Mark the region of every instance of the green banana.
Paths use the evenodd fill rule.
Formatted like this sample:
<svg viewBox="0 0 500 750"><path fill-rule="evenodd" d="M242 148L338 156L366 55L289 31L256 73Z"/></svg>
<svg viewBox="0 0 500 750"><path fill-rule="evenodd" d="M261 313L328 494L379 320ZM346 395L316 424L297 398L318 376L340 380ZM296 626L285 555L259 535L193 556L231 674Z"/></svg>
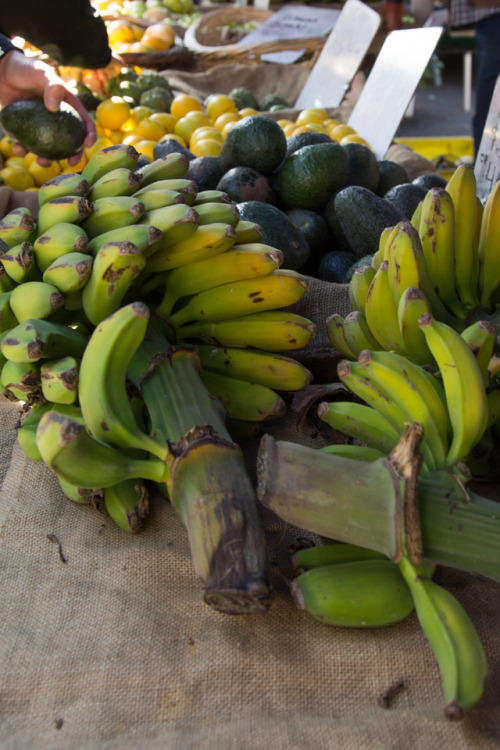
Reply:
<svg viewBox="0 0 500 750"><path fill-rule="evenodd" d="M365 314L365 306L367 294L371 283L375 274L376 269L369 265L363 265L356 268L350 280L348 290L349 296L353 310L357 310Z"/></svg>
<svg viewBox="0 0 500 750"><path fill-rule="evenodd" d="M137 532L142 527L149 512L149 495L147 490L143 483L134 479L128 479L106 488L103 490L104 503L106 510L115 523L123 530L129 533Z"/></svg>
<svg viewBox="0 0 500 750"><path fill-rule="evenodd" d="M63 324L48 320L36 319L30 319L19 323L5 334L0 345L2 354L8 359L14 362L28 362L37 361L43 358L56 358L64 356L70 356L81 357L88 341L88 334L77 328L67 326Z"/></svg>
<svg viewBox="0 0 500 750"><path fill-rule="evenodd" d="M82 291L82 300L83 310L88 319L92 324L96 325L117 310L120 306L126 293L141 271L145 268L146 260L144 256L133 243L124 240L120 242L110 242L101 247L94 258L92 269L89 277Z"/></svg>
<svg viewBox="0 0 500 750"><path fill-rule="evenodd" d="M37 318L44 319L50 317L53 313L64 305L64 297L56 287L51 284L41 281L28 281L15 287L10 294L10 306L18 322L21 323L32 318Z"/></svg>
<svg viewBox="0 0 500 750"><path fill-rule="evenodd" d="M461 336L467 343L471 349L475 357L480 369L485 387L488 385L490 379L489 366L490 361L497 343L498 325L488 320L480 320L473 323L461 332Z"/></svg>
<svg viewBox="0 0 500 750"><path fill-rule="evenodd" d="M199 205L205 203L212 203L216 202L229 204L233 203L230 197L226 192L220 190L214 189L206 189L198 192L193 205Z"/></svg>
<svg viewBox="0 0 500 750"><path fill-rule="evenodd" d="M40 280L41 276L37 265L32 243L26 241L15 246L0 256L0 263L13 281L17 284L21 284L27 281Z"/></svg>
<svg viewBox="0 0 500 750"><path fill-rule="evenodd" d="M3 365L0 376L0 382L5 396L10 400L31 403L35 402L41 398L40 374L40 368L37 362L21 363L7 360Z"/></svg>
<svg viewBox="0 0 500 750"><path fill-rule="evenodd" d="M44 360L40 366L40 378L42 394L46 400L53 403L73 404L77 401L80 359L73 357L67 356L51 360Z"/></svg>
<svg viewBox="0 0 500 750"><path fill-rule="evenodd" d="M13 312L10 306L10 301L11 291L10 291L0 293L0 334L5 332L17 325L18 321Z"/></svg>
<svg viewBox="0 0 500 750"><path fill-rule="evenodd" d="M211 258L227 251L234 245L235 235L234 229L230 224L218 222L198 226L195 232L174 244L165 247L165 240L169 233L164 232L163 246L148 260L147 271L153 273L174 269L180 266L190 264L207 258Z"/></svg>
<svg viewBox="0 0 500 750"><path fill-rule="evenodd" d="M414 611L413 599L406 583L397 565L386 559L367 559L312 568L297 576L291 584L291 591L297 605L310 615L324 624L345 627L371 628L385 626L402 621Z"/></svg>
<svg viewBox="0 0 500 750"><path fill-rule="evenodd" d="M343 329L345 340L350 350L357 356L364 349L370 349L375 350L383 348L379 343L373 334L368 324L364 313L358 310L354 310L345 316L343 324Z"/></svg>
<svg viewBox="0 0 500 750"><path fill-rule="evenodd" d="M42 278L43 281L54 286L64 295L66 304L66 294L80 290L85 285L91 273L93 262L93 258L86 254L73 252L65 255L55 260L45 271Z"/></svg>
<svg viewBox="0 0 500 750"><path fill-rule="evenodd" d="M206 202L194 206L200 218L200 225L215 223L223 223L230 224L234 229L239 221L239 211L235 204L230 204L219 202Z"/></svg>
<svg viewBox="0 0 500 750"><path fill-rule="evenodd" d="M93 186L95 182L109 172L120 167L124 167L134 171L137 164L140 154L133 146L120 143L100 149L91 156L82 171L81 176L88 181L89 185Z"/></svg>
<svg viewBox="0 0 500 750"><path fill-rule="evenodd" d="M489 311L493 309L500 298L500 262L499 258L500 202L500 185L497 181L492 187L485 204L481 224L478 245L479 267L479 288L481 307Z"/></svg>
<svg viewBox="0 0 500 750"><path fill-rule="evenodd" d="M387 560L387 557L381 553L354 544L338 542L339 543L329 543L306 547L296 550L293 554L291 559L294 570L303 572L315 568L323 567L329 565L342 564L365 560L370 560L374 559L383 560Z"/></svg>
<svg viewBox="0 0 500 750"><path fill-rule="evenodd" d="M359 461L375 461L385 457L384 453L378 449L370 446L365 446L354 444L348 444L343 443L339 444L333 444L321 447L319 450L325 453Z"/></svg>
<svg viewBox="0 0 500 750"><path fill-rule="evenodd" d="M236 237L235 244L258 243L262 241L263 233L261 226L254 222L240 219L235 228Z"/></svg>
<svg viewBox="0 0 500 750"><path fill-rule="evenodd" d="M270 310L222 321L193 323L177 329L176 334L178 341L202 341L219 346L248 347L254 347L269 351L288 351L302 348L311 342L316 334L316 325L310 320L297 314L284 311Z"/></svg>
<svg viewBox="0 0 500 750"><path fill-rule="evenodd" d="M149 452L161 459L166 458L167 446L163 445L140 429L133 411L127 389L127 368L130 361L145 335L149 318L149 309L141 302L135 302L118 309L115 313L100 322L94 330L85 349L80 366L79 387L79 402L86 425L95 439L115 447L124 448L135 448Z"/></svg>
<svg viewBox="0 0 500 750"><path fill-rule="evenodd" d="M89 253L95 257L102 246L113 242L128 241L135 245L146 258L157 250L163 235L162 231L156 227L146 223L139 223L132 225L108 230L91 239L88 244Z"/></svg>
<svg viewBox="0 0 500 750"><path fill-rule="evenodd" d="M410 220L413 227L414 227L418 232L420 228L420 224L422 213L424 202L422 199L417 205L413 212Z"/></svg>
<svg viewBox="0 0 500 750"><path fill-rule="evenodd" d="M57 477L61 489L67 498L73 502L80 505L85 505L93 507L98 507L103 504L104 494L104 490L95 488L81 488L65 480L61 477Z"/></svg>
<svg viewBox="0 0 500 750"><path fill-rule="evenodd" d="M225 408L229 417L246 421L259 422L276 417L283 416L286 410L286 406L282 397L272 389L266 386L230 377L202 369L200 375L202 381L209 392L220 401Z"/></svg>
<svg viewBox="0 0 500 750"><path fill-rule="evenodd" d="M69 416L83 424L83 419L81 411L77 405L73 404L55 404L44 401L33 403L22 419L20 426L17 432L17 438L20 446L27 458L34 461L43 461L36 443L36 433L41 418L45 413L55 410L62 414Z"/></svg>
<svg viewBox="0 0 500 750"><path fill-rule="evenodd" d="M10 210L0 221L0 241L9 247L13 247L25 241L32 242L36 233L36 223L33 214L29 208L23 206Z"/></svg>
<svg viewBox="0 0 500 750"><path fill-rule="evenodd" d="M184 197L180 192L172 190L151 190L141 194L140 199L144 206L146 212L156 209L178 204L186 204L186 201Z"/></svg>
<svg viewBox="0 0 500 750"><path fill-rule="evenodd" d="M43 205L48 201L52 199L69 195L73 195L87 198L90 191L90 183L78 173L61 173L48 180L39 187L37 194L39 207Z"/></svg>
<svg viewBox="0 0 500 750"><path fill-rule="evenodd" d="M0 262L0 293L2 294L12 290L16 284L15 283L6 272L4 268Z"/></svg>
<svg viewBox="0 0 500 750"><path fill-rule="evenodd" d="M372 448L376 448L385 455L389 454L400 439L400 434L380 412L370 406L352 401L343 401L339 400L331 402L322 402L318 405L317 412L319 418L336 430L352 438L360 441Z"/></svg>
<svg viewBox="0 0 500 750"><path fill-rule="evenodd" d="M61 222L54 225L45 232L41 234L34 240L33 249L38 267L42 274L50 266L53 261L70 252L87 253L89 245L87 235L80 225L67 222Z"/></svg>
<svg viewBox="0 0 500 750"><path fill-rule="evenodd" d="M49 200L40 207L38 215L38 234L46 234L54 225L62 223L81 224L93 213L93 204L85 197L69 195L70 196L63 196Z"/></svg>
<svg viewBox="0 0 500 750"><path fill-rule="evenodd" d="M452 465L465 459L484 433L488 419L488 409L483 377L478 363L471 349L465 340L456 330L428 314L424 314L419 319L419 323L424 333L428 345L438 366L445 390L447 406L453 430L453 436L446 459L446 465Z"/></svg>
<svg viewBox="0 0 500 750"><path fill-rule="evenodd" d="M427 299L422 291L415 287L410 286L405 289L401 295L398 307L398 322L405 351L408 356L417 364L422 366L426 365L433 366L435 365L434 359L429 349L423 333L418 324L418 319L422 314L432 312Z"/></svg>
<svg viewBox="0 0 500 750"><path fill-rule="evenodd" d="M398 304L392 293L391 282L390 260L383 260L376 272L370 285L365 302L365 315L367 323L374 337L385 349L392 350L401 354L405 354L405 351L397 316Z"/></svg>
<svg viewBox="0 0 500 750"><path fill-rule="evenodd" d="M412 596L419 621L437 660L441 675L445 700L445 714L448 719L459 720L481 698L485 678L488 670L486 658L481 642L472 622L462 606L452 594L424 575L410 563L406 557L398 564Z"/></svg>
<svg viewBox="0 0 500 750"><path fill-rule="evenodd" d="M199 217L195 209L187 204L175 204L164 207L150 210L144 213L143 222L151 225L159 229L162 233L162 239L158 247L160 251L168 248L172 245L182 241L192 236L196 231L199 225Z"/></svg>
<svg viewBox="0 0 500 750"><path fill-rule="evenodd" d="M140 200L133 196L122 195L122 196L103 197L97 199L91 204L93 209L89 216L82 222L82 226L88 237L91 239L113 228L127 227L139 222L145 213L144 205Z"/></svg>
<svg viewBox="0 0 500 750"><path fill-rule="evenodd" d="M295 391L310 384L312 377L311 372L303 365L293 358L278 354L250 348L218 347L208 344L198 344L201 364L205 370L221 373L239 380L244 380L266 386L279 391Z"/></svg>
<svg viewBox="0 0 500 750"><path fill-rule="evenodd" d="M36 441L42 459L52 471L64 480L78 487L91 489L98 488L105 488L127 479L141 478L159 482L163 480L165 468L163 462L157 459L131 457L127 453L95 440L81 423L52 409L41 417L36 434Z"/></svg>
<svg viewBox="0 0 500 750"><path fill-rule="evenodd" d="M168 317L180 298L192 295L213 287L243 279L255 278L264 276L280 267L283 259L283 252L257 242L233 247L227 251L215 257L211 257L178 267L169 272L166 278L166 289L163 298L156 309L158 314Z"/></svg>
<svg viewBox="0 0 500 750"><path fill-rule="evenodd" d="M184 178L189 168L189 160L185 155L179 152L172 152L164 157L158 158L136 170L142 179L141 188L160 181L172 179Z"/></svg>
<svg viewBox="0 0 500 750"><path fill-rule="evenodd" d="M347 343L344 332L344 317L339 313L334 313L327 317L326 322L327 332L328 338L332 346L344 357L352 360L356 359L356 355L350 348Z"/></svg>
<svg viewBox="0 0 500 750"><path fill-rule="evenodd" d="M171 179L157 180L138 189L134 195L142 200L143 195L151 190L160 191L166 190L175 191L183 195L186 203L192 206L198 193L198 187L197 183L191 180L183 178L176 179Z"/></svg>
<svg viewBox="0 0 500 750"><path fill-rule="evenodd" d="M195 321L215 322L242 316L253 312L270 310L274 308L288 306L299 300L305 293L307 289L307 278L295 271L280 269L257 279L242 280L227 284L223 284L195 295L169 318L174 329Z"/></svg>
<svg viewBox="0 0 500 750"><path fill-rule="evenodd" d="M105 174L94 183L87 196L90 201L93 202L99 199L103 198L119 196L130 196L139 189L142 181L140 174L125 167L119 167Z"/></svg>

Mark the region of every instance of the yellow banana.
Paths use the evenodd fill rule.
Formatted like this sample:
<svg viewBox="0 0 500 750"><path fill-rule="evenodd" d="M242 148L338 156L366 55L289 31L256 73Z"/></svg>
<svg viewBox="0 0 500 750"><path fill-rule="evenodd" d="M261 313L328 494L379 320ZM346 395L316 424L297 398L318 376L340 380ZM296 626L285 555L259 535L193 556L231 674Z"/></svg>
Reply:
<svg viewBox="0 0 500 750"><path fill-rule="evenodd" d="M174 328L179 328L191 322L198 321L212 322L231 319L255 312L269 310L290 305L299 300L305 293L307 289L307 283L306 278L297 272L286 269L280 269L257 279L242 280L212 288L193 296L184 306L179 308L169 319Z"/></svg>
<svg viewBox="0 0 500 750"><path fill-rule="evenodd" d="M456 330L428 314L424 314L419 319L419 323L424 333L428 345L439 368L445 391L448 410L453 430L453 437L446 459L446 465L452 465L466 458L484 433L488 419L488 409L485 389L481 370L471 349L465 340Z"/></svg>
<svg viewBox="0 0 500 750"><path fill-rule="evenodd" d="M390 282L390 261L384 260L376 272L370 285L365 302L365 315L367 323L374 337L384 349L393 350L404 355L405 351L399 326L397 313L398 305L393 295Z"/></svg>
<svg viewBox="0 0 500 750"><path fill-rule="evenodd" d="M1 341L1 352L8 359L15 362L26 362L37 361L43 358L57 358L63 356L70 356L81 357L88 341L88 334L82 330L52 321L37 318L21 322L5 334Z"/></svg>
<svg viewBox="0 0 500 750"><path fill-rule="evenodd" d="M175 268L166 277L166 290L163 298L155 310L158 314L168 317L179 299L185 296L192 295L219 285L245 279L261 277L280 267L284 256L281 251L260 243L252 243L244 245L236 246L215 257L211 257Z"/></svg>
<svg viewBox="0 0 500 750"><path fill-rule="evenodd" d="M2 391L6 398L13 401L21 401L29 404L41 400L40 367L37 362L14 362L7 360L3 365L0 376L0 383L2 387Z"/></svg>
<svg viewBox="0 0 500 750"><path fill-rule="evenodd" d="M215 345L241 347L254 347L270 351L289 351L302 348L311 342L316 334L316 327L314 323L303 316L291 312L271 310L222 321L193 323L177 329L176 333L178 341L203 341Z"/></svg>
<svg viewBox="0 0 500 750"><path fill-rule="evenodd" d="M500 298L500 185L497 181L492 188L485 203L482 219L478 245L479 265L479 287L481 306L488 311L492 311Z"/></svg>
<svg viewBox="0 0 500 750"><path fill-rule="evenodd" d="M170 246L191 237L196 231L199 225L199 217L195 209L187 204L174 204L172 205L147 211L144 215L142 221L155 227L162 232L162 239L157 249L161 250L166 249Z"/></svg>
<svg viewBox="0 0 500 750"><path fill-rule="evenodd" d="M376 271L374 267L370 265L364 265L356 268L350 280L348 290L351 303L353 310L358 310L364 314L365 312L365 306L368 290Z"/></svg>
<svg viewBox="0 0 500 750"><path fill-rule="evenodd" d="M78 173L61 173L48 180L39 187L37 195L39 207L49 200L59 197L70 195L88 197L90 190L90 183Z"/></svg>
<svg viewBox="0 0 500 750"><path fill-rule="evenodd" d="M107 512L116 524L123 530L129 533L137 532L144 524L149 512L149 494L143 482L132 479L128 479L103 489L104 504Z"/></svg>
<svg viewBox="0 0 500 750"><path fill-rule="evenodd" d="M104 175L95 182L87 195L88 199L92 202L102 198L120 196L130 196L138 189L141 184L142 179L139 173L131 170L125 167L118 167Z"/></svg>
<svg viewBox="0 0 500 750"><path fill-rule="evenodd" d="M96 325L113 313L120 307L124 296L141 271L145 268L146 260L143 255L133 243L123 241L107 243L101 247L95 257L90 275L82 291L82 303L85 314L91 323Z"/></svg>
<svg viewBox="0 0 500 750"><path fill-rule="evenodd" d="M291 357L252 348L218 347L208 344L198 344L201 364L205 370L221 373L233 378L263 385L278 391L295 391L310 384L313 374L303 365Z"/></svg>
<svg viewBox="0 0 500 750"><path fill-rule="evenodd" d="M133 146L120 143L99 150L92 155L83 169L81 175L88 181L91 186L107 173L119 167L124 167L134 171L137 164L140 154Z"/></svg>
<svg viewBox="0 0 500 750"><path fill-rule="evenodd" d="M392 450L401 437L400 433L396 430L385 416L370 406L352 401L339 401L321 402L318 406L317 411L319 418L336 430L371 447L377 449L386 455Z"/></svg>
<svg viewBox="0 0 500 750"><path fill-rule="evenodd" d="M140 428L135 417L127 389L127 369L131 359L144 338L149 320L149 309L141 302L135 302L118 309L115 313L102 320L93 331L82 358L80 366L78 397L85 423L95 439L112 446L122 448L133 448L151 452L162 460L166 455L168 446L162 445L147 434Z"/></svg>
<svg viewBox="0 0 500 750"><path fill-rule="evenodd" d="M167 190L172 191L176 191L183 195L186 203L189 205L193 205L198 193L198 187L197 183L191 180L183 178L176 179L171 179L157 180L139 188L134 195L142 200L142 196L147 192L152 190L159 191Z"/></svg>
<svg viewBox="0 0 500 750"><path fill-rule="evenodd" d="M132 196L107 197L99 198L92 203L92 213L82 222L82 226L90 240L106 231L117 228L132 225L140 221L145 212L143 203L138 199Z"/></svg>
<svg viewBox="0 0 500 750"><path fill-rule="evenodd" d="M208 258L214 257L229 250L234 244L235 234L233 227L229 224L222 222L199 225L195 232L189 236L175 243L165 247L165 238L167 233L164 232L163 246L147 261L147 272L152 273L170 270Z"/></svg>
<svg viewBox="0 0 500 750"><path fill-rule="evenodd" d="M431 312L430 306L427 299L421 289L409 286L405 289L400 297L398 309L398 321L404 348L408 356L418 365L428 365L432 366L435 364L434 359L430 351L423 333L418 324L418 319L422 314Z"/></svg>
<svg viewBox="0 0 500 750"><path fill-rule="evenodd" d="M54 403L73 404L77 400L80 359L68 356L52 360L44 360L40 367L40 378L42 394L46 400Z"/></svg>
<svg viewBox="0 0 500 750"><path fill-rule="evenodd" d="M494 352L492 355L488 364L488 373L490 379L496 377L500 372L500 352Z"/></svg>
<svg viewBox="0 0 500 750"><path fill-rule="evenodd" d="M464 306L470 311L478 307L480 303L478 295L479 267L479 259L477 251L478 240L477 223L478 202L477 193L477 184L473 165L467 164L459 164L447 182L446 191L451 197L454 208L455 242L455 282L458 295Z"/></svg>
<svg viewBox="0 0 500 750"><path fill-rule="evenodd" d="M284 415L286 408L285 403L281 396L272 389L266 386L230 377L203 369L199 372L201 379L208 391L222 403L226 410L229 417L246 421L259 422Z"/></svg>
<svg viewBox="0 0 500 750"><path fill-rule="evenodd" d="M464 715L481 697L488 669L485 655L481 642L472 622L462 606L451 593L420 573L407 558L403 558L399 566L413 598L419 622L427 638L437 660L441 675L445 701L445 716L453 720L462 719Z"/></svg>
<svg viewBox="0 0 500 750"><path fill-rule="evenodd" d="M33 245L28 242L23 242L11 248L0 256L0 263L13 281L17 284L21 284L27 281L41 280L41 275L37 265L35 255L33 249Z"/></svg>
<svg viewBox="0 0 500 750"><path fill-rule="evenodd" d="M371 331L364 314L357 309L347 314L344 319L343 329L346 342L349 348L357 356L364 349L371 349L375 350L383 348L376 339Z"/></svg>
<svg viewBox="0 0 500 750"><path fill-rule="evenodd" d="M20 323L32 318L44 319L50 317L52 313L62 307L64 303L64 297L54 285L40 281L31 281L20 284L13 289L11 293L9 302L12 310L16 318Z"/></svg>
<svg viewBox="0 0 500 750"><path fill-rule="evenodd" d="M488 384L490 379L489 366L490 361L497 343L497 339L498 325L486 320L480 320L473 323L461 332L461 336L467 343L471 349L475 357L482 375L485 388Z"/></svg>
<svg viewBox="0 0 500 750"><path fill-rule="evenodd" d="M0 220L0 241L9 247L13 247L25 241L32 242L36 233L36 223L30 208L21 206L10 211Z"/></svg>
<svg viewBox="0 0 500 750"><path fill-rule="evenodd" d="M418 231L420 230L420 224L422 213L424 203L422 199L417 205L412 215L410 220L413 227Z"/></svg>
<svg viewBox="0 0 500 750"><path fill-rule="evenodd" d="M189 160L185 155L179 152L173 152L163 157L155 159L149 163L137 169L137 173L141 176L141 188L160 181L172 179L184 178L189 168Z"/></svg>
<svg viewBox="0 0 500 750"><path fill-rule="evenodd" d="M66 294L80 290L86 283L91 273L93 263L93 259L90 255L79 253L67 253L67 254L55 260L45 271L43 275L42 280L46 283L53 284L64 296L66 305Z"/></svg>
<svg viewBox="0 0 500 750"><path fill-rule="evenodd" d="M344 627L372 628L385 626L402 621L414 611L413 598L397 565L387 559L368 559L311 568L295 578L291 586L292 594L298 606L323 624Z"/></svg>
<svg viewBox="0 0 500 750"><path fill-rule="evenodd" d="M352 360L356 359L356 355L350 348L347 343L344 332L344 322L345 318L339 313L334 313L327 317L326 322L327 332L328 338L331 344L342 356Z"/></svg>
<svg viewBox="0 0 500 750"><path fill-rule="evenodd" d="M133 243L141 252L146 258L158 249L163 235L162 231L156 227L146 223L138 223L126 227L122 227L115 229L111 229L100 234L90 240L88 244L88 251L95 257L102 246L111 242L127 241Z"/></svg>
<svg viewBox="0 0 500 750"><path fill-rule="evenodd" d="M53 261L65 254L71 252L88 253L88 239L86 234L80 225L67 222L59 222L51 227L45 232L38 235L33 244L33 248L39 269L43 273Z"/></svg>

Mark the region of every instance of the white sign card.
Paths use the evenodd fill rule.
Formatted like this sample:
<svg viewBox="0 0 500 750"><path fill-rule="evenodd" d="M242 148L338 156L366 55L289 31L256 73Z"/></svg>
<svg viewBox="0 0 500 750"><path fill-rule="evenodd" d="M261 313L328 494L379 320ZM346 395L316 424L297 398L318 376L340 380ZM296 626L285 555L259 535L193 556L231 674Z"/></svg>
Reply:
<svg viewBox="0 0 500 750"><path fill-rule="evenodd" d="M358 99L349 118L348 123L363 138L368 142L378 159L384 158L418 86L432 55L443 32L443 27L434 26L427 28L405 29L391 32L387 37L376 59Z"/></svg>
<svg viewBox="0 0 500 750"><path fill-rule="evenodd" d="M477 193L480 199L485 199L489 194L494 184L500 180L500 75L497 79L478 152L475 159L475 165L474 169L477 185Z"/></svg>
<svg viewBox="0 0 500 750"><path fill-rule="evenodd" d="M341 11L300 5L286 5L277 11L268 19L240 40L237 44L244 45L258 45L268 42L280 40L316 37L323 37L330 33L340 15ZM289 63L294 62L300 58L304 50L287 51L285 56L283 52L271 53L261 56L261 59L270 62L284 62Z"/></svg>
<svg viewBox="0 0 500 750"><path fill-rule="evenodd" d="M347 0L304 86L295 103L295 109L303 109L311 107L325 107L334 108L340 105L349 86L364 58L381 24L381 15L360 0Z"/></svg>

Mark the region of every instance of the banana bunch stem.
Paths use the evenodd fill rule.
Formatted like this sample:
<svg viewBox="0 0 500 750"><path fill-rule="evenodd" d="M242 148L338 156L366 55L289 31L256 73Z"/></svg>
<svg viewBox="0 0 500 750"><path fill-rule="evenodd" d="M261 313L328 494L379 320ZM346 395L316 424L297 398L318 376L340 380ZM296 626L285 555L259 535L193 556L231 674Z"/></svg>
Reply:
<svg viewBox="0 0 500 750"><path fill-rule="evenodd" d="M167 333L160 319L152 319L144 340L132 361L129 374L140 390L150 417L152 433L169 443L170 473L166 483L170 501L187 530L194 569L204 584L204 600L217 611L238 614L266 611L271 602L271 595L266 576L265 544L258 514L256 496L248 474L241 449L231 439L225 424L225 415L220 405L206 390L201 381L199 358L195 347L170 345Z"/></svg>
<svg viewBox="0 0 500 750"><path fill-rule="evenodd" d="M475 493L466 487L462 478L446 469L419 476L419 464L412 424L389 456L369 462L333 455L298 444L277 440L266 434L261 441L257 463L257 491L260 502L286 522L337 541L351 543L383 553L397 563L406 555L417 565L423 560L482 575L500 582L500 517L497 503Z"/></svg>

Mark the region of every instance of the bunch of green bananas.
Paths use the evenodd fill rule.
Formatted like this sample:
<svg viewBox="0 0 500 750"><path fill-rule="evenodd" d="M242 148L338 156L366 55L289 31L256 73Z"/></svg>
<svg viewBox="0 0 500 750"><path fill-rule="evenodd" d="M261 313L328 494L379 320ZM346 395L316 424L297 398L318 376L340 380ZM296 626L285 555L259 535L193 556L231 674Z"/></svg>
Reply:
<svg viewBox="0 0 500 750"><path fill-rule="evenodd" d="M94 153L81 174L62 174L44 184L39 191L39 210L36 219L28 208L14 209L0 221L0 314L1 388L8 398L26 403L31 411L19 430L19 442L30 459L43 460L56 472L65 493L76 502L102 501L113 519L128 532L139 528L148 510L146 480L157 482L170 497L174 494L172 472L178 458L171 446L196 426L207 424L229 444L234 433L285 412L284 394L310 383L311 373L287 352L306 345L316 333L309 319L282 310L300 299L306 291L306 279L297 272L281 268L283 253L262 243L260 226L240 219L236 208L222 191L199 191L196 183L185 178L189 162L177 152L137 169L138 151L121 143ZM154 367L149 362L167 349L176 376L171 379L169 418L159 418L156 399L165 400L166 362ZM186 394L191 379L196 398L203 406L192 404Z"/></svg>

